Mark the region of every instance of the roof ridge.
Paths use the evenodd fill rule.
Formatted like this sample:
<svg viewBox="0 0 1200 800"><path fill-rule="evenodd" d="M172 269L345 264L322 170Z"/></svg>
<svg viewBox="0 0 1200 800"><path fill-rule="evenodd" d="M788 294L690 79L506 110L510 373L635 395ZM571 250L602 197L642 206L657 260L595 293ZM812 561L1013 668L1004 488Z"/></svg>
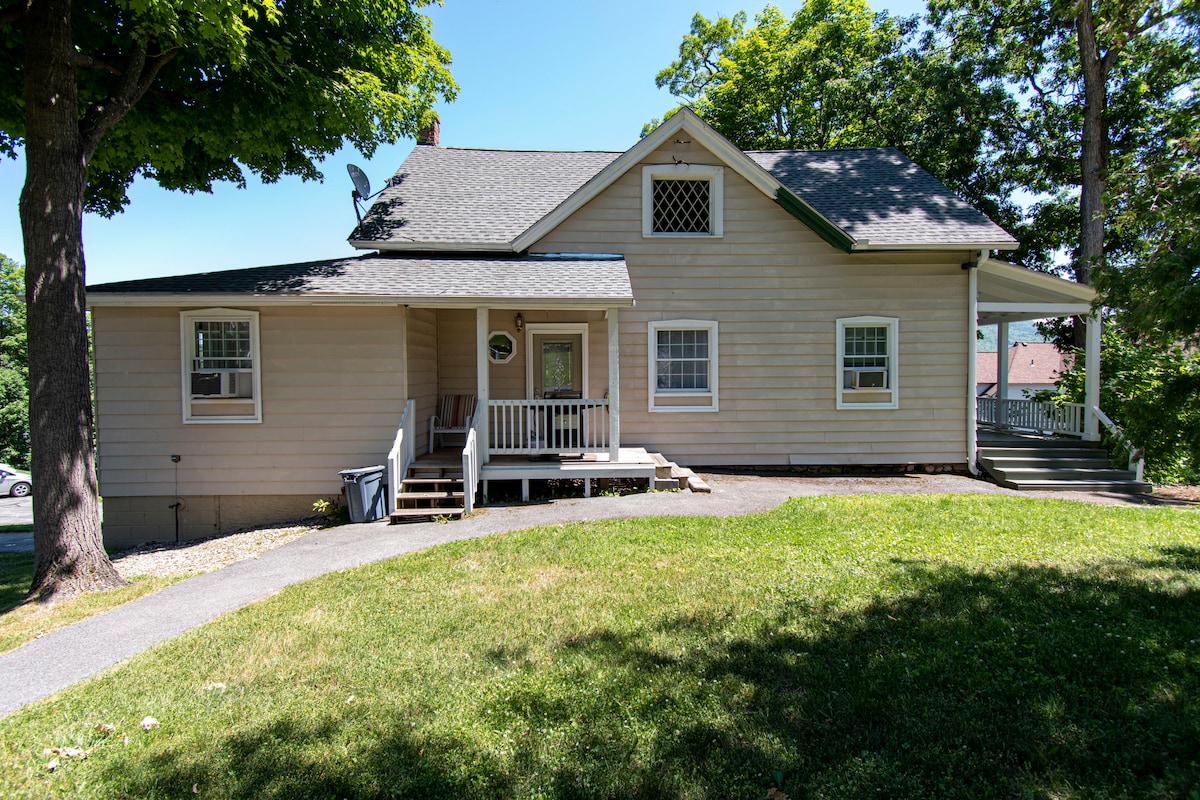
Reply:
<svg viewBox="0 0 1200 800"><path fill-rule="evenodd" d="M458 151L506 153L530 153L553 154L584 154L619 155L625 151L615 150L563 150L519 148L489 148L479 147L445 146L446 147L429 148L430 151L447 151L451 150Z"/></svg>

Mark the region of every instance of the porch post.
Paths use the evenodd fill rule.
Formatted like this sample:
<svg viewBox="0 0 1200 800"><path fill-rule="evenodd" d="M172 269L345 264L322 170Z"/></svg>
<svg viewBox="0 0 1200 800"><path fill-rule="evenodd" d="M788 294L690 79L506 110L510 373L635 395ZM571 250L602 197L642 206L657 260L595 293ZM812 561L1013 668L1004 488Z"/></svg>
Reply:
<svg viewBox="0 0 1200 800"><path fill-rule="evenodd" d="M477 308L476 319L477 381L477 404L482 411L477 432L479 439L477 444L481 465L490 462L490 438L489 434L490 410L488 406L490 393L489 388L489 368L487 350L487 340L489 328L489 308Z"/></svg>
<svg viewBox="0 0 1200 800"><path fill-rule="evenodd" d="M1099 406L1101 355L1101 321L1098 313L1093 313L1086 318L1085 361L1085 417L1084 440L1095 441L1100 440L1099 421L1093 409Z"/></svg>
<svg viewBox="0 0 1200 800"><path fill-rule="evenodd" d="M608 384L609 406L609 453L610 463L615 463L619 461L619 433L620 429L619 420L619 351L618 308L609 308L606 313L608 328Z"/></svg>
<svg viewBox="0 0 1200 800"><path fill-rule="evenodd" d="M997 386L996 390L997 404L997 426L1003 428L1007 427L1008 421L1009 365L1008 360L1009 340L1009 326L1007 321L1002 321L997 324Z"/></svg>

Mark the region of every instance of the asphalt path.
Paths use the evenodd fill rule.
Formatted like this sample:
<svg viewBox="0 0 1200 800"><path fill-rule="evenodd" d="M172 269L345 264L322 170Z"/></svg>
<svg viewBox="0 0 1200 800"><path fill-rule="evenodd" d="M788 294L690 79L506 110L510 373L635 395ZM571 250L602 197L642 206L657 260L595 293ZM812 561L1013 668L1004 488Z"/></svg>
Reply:
<svg viewBox="0 0 1200 800"><path fill-rule="evenodd" d="M178 583L160 591L43 636L0 657L0 716L61 690L164 641L303 580L450 542L538 526L590 520L663 515L722 516L759 512L773 508L790 497L826 494L929 493L970 493L1015 494L994 484L954 475L914 475L880 478L799 478L718 474L704 476L714 490L709 495L687 492L567 499L530 505L488 507L465 519L447 523L414 523L392 526L382 522L346 525L307 534L259 556ZM1126 502L1126 497L1056 493L1048 496L1079 498L1096 502Z"/></svg>

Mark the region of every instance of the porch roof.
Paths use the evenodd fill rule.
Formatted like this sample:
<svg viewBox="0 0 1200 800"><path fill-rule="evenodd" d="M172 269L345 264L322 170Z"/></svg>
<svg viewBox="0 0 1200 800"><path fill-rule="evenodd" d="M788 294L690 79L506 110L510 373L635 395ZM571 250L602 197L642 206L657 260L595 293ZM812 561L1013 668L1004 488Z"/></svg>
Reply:
<svg viewBox="0 0 1200 800"><path fill-rule="evenodd" d="M978 320L980 325L984 325L1061 316L1088 315L1096 295L1095 290L1088 286L1002 262L988 259L978 266Z"/></svg>
<svg viewBox="0 0 1200 800"><path fill-rule="evenodd" d="M541 307L588 308L633 306L633 296L625 260L617 255L589 255L504 257L500 256L366 256L100 284L88 287L88 305L189 305L245 302L251 297L257 303L401 304L448 307Z"/></svg>

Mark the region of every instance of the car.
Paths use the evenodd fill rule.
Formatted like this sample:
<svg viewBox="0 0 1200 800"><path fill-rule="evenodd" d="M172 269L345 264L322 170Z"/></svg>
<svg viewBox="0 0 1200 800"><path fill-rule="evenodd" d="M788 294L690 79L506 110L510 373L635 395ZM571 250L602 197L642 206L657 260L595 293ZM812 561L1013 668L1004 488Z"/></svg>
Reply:
<svg viewBox="0 0 1200 800"><path fill-rule="evenodd" d="M0 495L6 495L14 497L24 497L29 495L32 488L31 477L28 473L22 472L6 464L0 464Z"/></svg>

